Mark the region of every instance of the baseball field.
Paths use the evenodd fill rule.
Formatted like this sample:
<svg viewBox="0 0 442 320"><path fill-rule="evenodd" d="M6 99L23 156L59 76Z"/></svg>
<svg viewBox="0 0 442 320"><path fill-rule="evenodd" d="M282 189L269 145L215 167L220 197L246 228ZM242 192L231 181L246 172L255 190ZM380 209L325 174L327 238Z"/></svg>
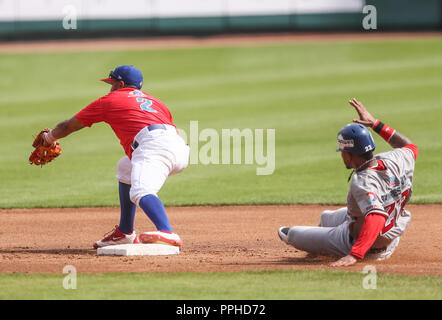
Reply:
<svg viewBox="0 0 442 320"><path fill-rule="evenodd" d="M332 35L293 35L241 37L221 37L212 39L136 40L0 45L0 128L1 154L0 179L0 299L283 299L442 299L442 171L440 167L442 152L442 36L437 33L424 34ZM185 242L180 255L157 257L99 257L91 245L119 222L116 164L124 153L110 126L98 124L80 131L60 141L64 153L56 160L41 168L28 163L33 136L45 127L52 128L110 90L99 80L120 64L135 64L144 74L144 90L165 102L173 114L175 123L187 136L194 153L194 161L183 173L169 178L158 196L164 201L172 226ZM372 114L411 139L420 149L416 165L413 196L407 207L412 213L412 220L392 258L384 262L362 261L349 268L329 268L333 258L309 256L279 241L277 230L282 225L316 225L321 211L346 205L349 173L336 150L336 132L357 116L346 101L354 97L361 101ZM246 162L245 139L238 149L231 145L229 161L223 162L222 133L226 129L237 129L254 133L252 160ZM66 265L76 269L76 290L70 290L63 287ZM137 209L136 231L150 231L154 227L141 210ZM376 288L365 288L366 267L376 270ZM390 147L375 134L376 152L386 151ZM263 131L262 154L258 153L256 132ZM257 169L266 167L269 174L257 175ZM239 152L240 163L234 161L234 152ZM212 133L210 142L204 132Z"/></svg>

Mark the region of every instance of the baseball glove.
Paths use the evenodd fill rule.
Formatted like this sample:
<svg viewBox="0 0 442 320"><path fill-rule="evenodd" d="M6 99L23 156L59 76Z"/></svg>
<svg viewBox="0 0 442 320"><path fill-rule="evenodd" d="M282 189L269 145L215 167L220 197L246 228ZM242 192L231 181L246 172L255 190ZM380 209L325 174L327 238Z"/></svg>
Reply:
<svg viewBox="0 0 442 320"><path fill-rule="evenodd" d="M45 140L43 136L44 134L49 132L49 129L43 130L36 136L32 145L36 149L32 153L29 158L30 164L33 164L42 166L50 162L56 158L61 154L61 147L58 142L54 142L53 144L45 146Z"/></svg>

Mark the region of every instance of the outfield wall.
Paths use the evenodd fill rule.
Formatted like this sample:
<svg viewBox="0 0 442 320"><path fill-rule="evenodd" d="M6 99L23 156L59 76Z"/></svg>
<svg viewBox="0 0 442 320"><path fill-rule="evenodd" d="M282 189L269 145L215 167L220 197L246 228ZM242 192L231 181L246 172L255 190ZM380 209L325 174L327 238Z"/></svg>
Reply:
<svg viewBox="0 0 442 320"><path fill-rule="evenodd" d="M286 31L352 31L363 30L362 22L365 16L362 9L367 5L373 5L377 11L377 31L406 30L440 30L442 25L442 0L285 0L97 0L0 0L0 39L7 40L23 39L72 38L99 36L130 36L180 35L185 34L198 35L243 32Z"/></svg>

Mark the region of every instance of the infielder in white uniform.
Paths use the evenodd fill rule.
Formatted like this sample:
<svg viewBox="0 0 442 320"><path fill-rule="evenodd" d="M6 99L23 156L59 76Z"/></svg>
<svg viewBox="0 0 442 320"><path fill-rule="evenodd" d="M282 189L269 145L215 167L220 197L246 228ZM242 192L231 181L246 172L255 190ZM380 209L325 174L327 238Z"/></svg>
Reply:
<svg viewBox="0 0 442 320"><path fill-rule="evenodd" d="M315 254L330 255L340 257L330 266L350 266L366 256L377 260L388 259L397 247L401 236L406 229L411 219L410 212L404 209L411 196L413 176L415 162L418 155L418 148L407 138L373 117L357 99L353 99L348 102L356 109L360 119L354 119L352 124L345 125L338 133L338 149L341 153L344 163L348 169L353 169L354 174L347 197L347 207L342 208L335 211L324 211L321 215L318 226L304 226L282 227L277 231L280 239L300 250ZM375 144L369 131L366 127L371 128L393 147L392 151L374 155Z"/></svg>

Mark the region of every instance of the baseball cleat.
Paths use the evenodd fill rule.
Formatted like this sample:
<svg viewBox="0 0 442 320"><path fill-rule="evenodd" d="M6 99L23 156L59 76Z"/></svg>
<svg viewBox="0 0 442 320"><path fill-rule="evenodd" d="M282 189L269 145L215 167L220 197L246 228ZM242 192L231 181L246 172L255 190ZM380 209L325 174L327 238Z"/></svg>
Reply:
<svg viewBox="0 0 442 320"><path fill-rule="evenodd" d="M183 243L179 236L177 234L169 232L163 231L154 231L152 232L145 232L139 235L139 239L141 243L150 244L164 244L168 245L177 246L181 248Z"/></svg>
<svg viewBox="0 0 442 320"><path fill-rule="evenodd" d="M278 234L280 239L287 244L288 244L288 233L290 229L289 227L283 226L278 229Z"/></svg>
<svg viewBox="0 0 442 320"><path fill-rule="evenodd" d="M129 234L125 234L121 232L118 228L118 226L114 226L116 227L111 231L102 239L94 243L93 246L96 249L107 246L111 245L126 244L134 244L138 243L138 241L137 236L135 231Z"/></svg>

